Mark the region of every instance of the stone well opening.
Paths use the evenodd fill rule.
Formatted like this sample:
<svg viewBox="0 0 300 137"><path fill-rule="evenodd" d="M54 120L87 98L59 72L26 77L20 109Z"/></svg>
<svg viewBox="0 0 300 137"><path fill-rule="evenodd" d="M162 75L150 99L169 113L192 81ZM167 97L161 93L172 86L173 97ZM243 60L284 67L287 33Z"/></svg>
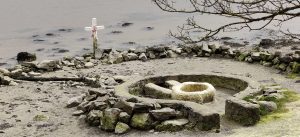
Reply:
<svg viewBox="0 0 300 137"><path fill-rule="evenodd" d="M173 99L180 100L190 101L200 103L206 103L214 101L214 98L216 90L212 85L208 83L196 82L185 82L183 83L174 85L172 88L171 98Z"/></svg>
<svg viewBox="0 0 300 137"><path fill-rule="evenodd" d="M208 89L208 86L204 84L200 83L190 83L188 84L182 85L180 89L182 90L180 91L189 92L200 92Z"/></svg>

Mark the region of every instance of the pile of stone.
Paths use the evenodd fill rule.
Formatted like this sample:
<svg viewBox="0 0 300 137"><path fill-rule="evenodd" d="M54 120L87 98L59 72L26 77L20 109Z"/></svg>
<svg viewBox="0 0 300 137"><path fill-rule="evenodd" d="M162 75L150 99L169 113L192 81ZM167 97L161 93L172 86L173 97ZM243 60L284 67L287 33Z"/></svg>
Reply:
<svg viewBox="0 0 300 137"><path fill-rule="evenodd" d="M79 116L84 119L89 125L98 127L102 130L109 132L113 132L117 134L121 134L126 133L130 131L130 129L146 130L165 131L171 131L169 132L179 131L187 128L191 129L192 125L185 115L180 111L168 106L156 103L148 103L140 102L134 98L128 99L127 100L119 98L115 96L113 91L107 91L99 89L89 89L87 93L70 99L67 103L67 107L70 108L76 107L78 109L72 114L75 116Z"/></svg>
<svg viewBox="0 0 300 137"><path fill-rule="evenodd" d="M153 59L169 58L184 57L210 57L227 58L231 58L240 61L244 61L249 63L253 63L257 62L264 66L269 67L273 67L282 71L285 71L289 73L300 73L300 51L293 51L295 52L283 55L280 51L276 52L273 54L266 51L259 47L255 47L249 51L243 51L231 48L229 45L222 45L214 43L212 44L206 44L196 45L198 44L186 45L168 46L162 45L135 49L131 49L122 51L111 49L104 49L101 53L99 58L102 63L113 64L121 63L121 62L137 60L145 61ZM88 61L90 57L86 56ZM71 64L70 67L75 64ZM63 64L68 64L67 62Z"/></svg>
<svg viewBox="0 0 300 137"><path fill-rule="evenodd" d="M76 69L91 68L97 65L98 63L98 61L94 59L92 59L92 55L90 54L86 54L81 57L77 56L78 57L64 57L61 61L62 65L64 66L76 68Z"/></svg>

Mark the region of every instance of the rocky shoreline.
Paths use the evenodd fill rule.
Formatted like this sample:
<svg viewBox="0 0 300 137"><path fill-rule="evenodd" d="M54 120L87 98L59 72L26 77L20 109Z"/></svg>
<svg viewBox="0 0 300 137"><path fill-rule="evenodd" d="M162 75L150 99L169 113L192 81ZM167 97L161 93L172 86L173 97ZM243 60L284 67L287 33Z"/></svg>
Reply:
<svg viewBox="0 0 300 137"><path fill-rule="evenodd" d="M1 77L0 84L5 85L13 85L17 84L10 78L17 79L38 76L42 74L40 73L58 70L65 66L78 69L91 68L96 65L101 64L116 64L128 61L138 60L145 61L153 59L185 57L203 57L222 58L233 59L239 61L244 61L250 63L258 63L264 66L268 67L272 67L280 70L287 73L292 73L299 76L300 70L300 50L296 50L292 53L283 54L280 50L273 53L270 53L266 48L274 43L270 40L261 40L260 45L250 50L241 50L233 48L229 45L211 44L205 44L199 45L199 44L171 46L156 46L144 48L135 49L131 49L122 51L111 49L98 50L96 55L96 59L93 59L91 54L86 54L82 56L72 57L65 57L60 60L46 60L39 62L33 61L36 59L36 55L24 52L19 53L17 60L21 63L12 68L8 69L1 68L0 71Z"/></svg>

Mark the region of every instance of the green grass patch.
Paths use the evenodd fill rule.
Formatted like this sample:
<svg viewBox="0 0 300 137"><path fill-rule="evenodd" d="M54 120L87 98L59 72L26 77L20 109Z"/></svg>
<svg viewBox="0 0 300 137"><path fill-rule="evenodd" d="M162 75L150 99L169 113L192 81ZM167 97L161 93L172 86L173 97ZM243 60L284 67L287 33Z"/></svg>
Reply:
<svg viewBox="0 0 300 137"><path fill-rule="evenodd" d="M290 79L295 79L300 80L300 75L296 73L289 73L288 75L287 73L287 78Z"/></svg>
<svg viewBox="0 0 300 137"><path fill-rule="evenodd" d="M281 89L283 88L277 90L283 90L283 91L281 95L283 95L283 98L277 99L276 97L270 96L263 96L257 101L271 101L275 102L277 106L277 110L276 110L273 112L269 112L263 108L260 109L260 113L261 117L260 123L262 123L278 119L285 117L290 115L288 108L286 108L286 104L292 102L294 102L300 100L300 95L297 93L293 91L286 89ZM256 95L249 95L242 99L248 102L251 102L251 100L256 98L258 96ZM279 86L277 85L270 85L273 86ZM264 88L266 87L261 87Z"/></svg>
<svg viewBox="0 0 300 137"><path fill-rule="evenodd" d="M296 92L288 90L282 93L284 97L285 98L279 99L277 100L273 98L269 98L266 100L264 101L274 101L277 105L277 110L271 113L267 114L263 111L265 110L260 110L262 111L261 113L265 115L262 115L260 123L261 122L266 122L274 120L279 119L281 118L290 115L288 114L289 110L286 108L286 104L292 102L294 102L300 100L300 96Z"/></svg>

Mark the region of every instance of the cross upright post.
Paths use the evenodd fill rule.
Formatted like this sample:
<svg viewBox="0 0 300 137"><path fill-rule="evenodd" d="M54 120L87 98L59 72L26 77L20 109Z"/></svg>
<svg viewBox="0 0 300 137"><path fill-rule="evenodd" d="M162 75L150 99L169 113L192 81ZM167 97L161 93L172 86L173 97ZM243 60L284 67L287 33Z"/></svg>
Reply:
<svg viewBox="0 0 300 137"><path fill-rule="evenodd" d="M104 26L97 26L97 20L96 18L92 18L92 23L91 27L85 27L86 32L87 31L91 31L92 33L91 38L92 36L93 42L93 56L95 59L96 55L96 50L98 49L98 45L97 43L98 41L97 30L104 29Z"/></svg>

